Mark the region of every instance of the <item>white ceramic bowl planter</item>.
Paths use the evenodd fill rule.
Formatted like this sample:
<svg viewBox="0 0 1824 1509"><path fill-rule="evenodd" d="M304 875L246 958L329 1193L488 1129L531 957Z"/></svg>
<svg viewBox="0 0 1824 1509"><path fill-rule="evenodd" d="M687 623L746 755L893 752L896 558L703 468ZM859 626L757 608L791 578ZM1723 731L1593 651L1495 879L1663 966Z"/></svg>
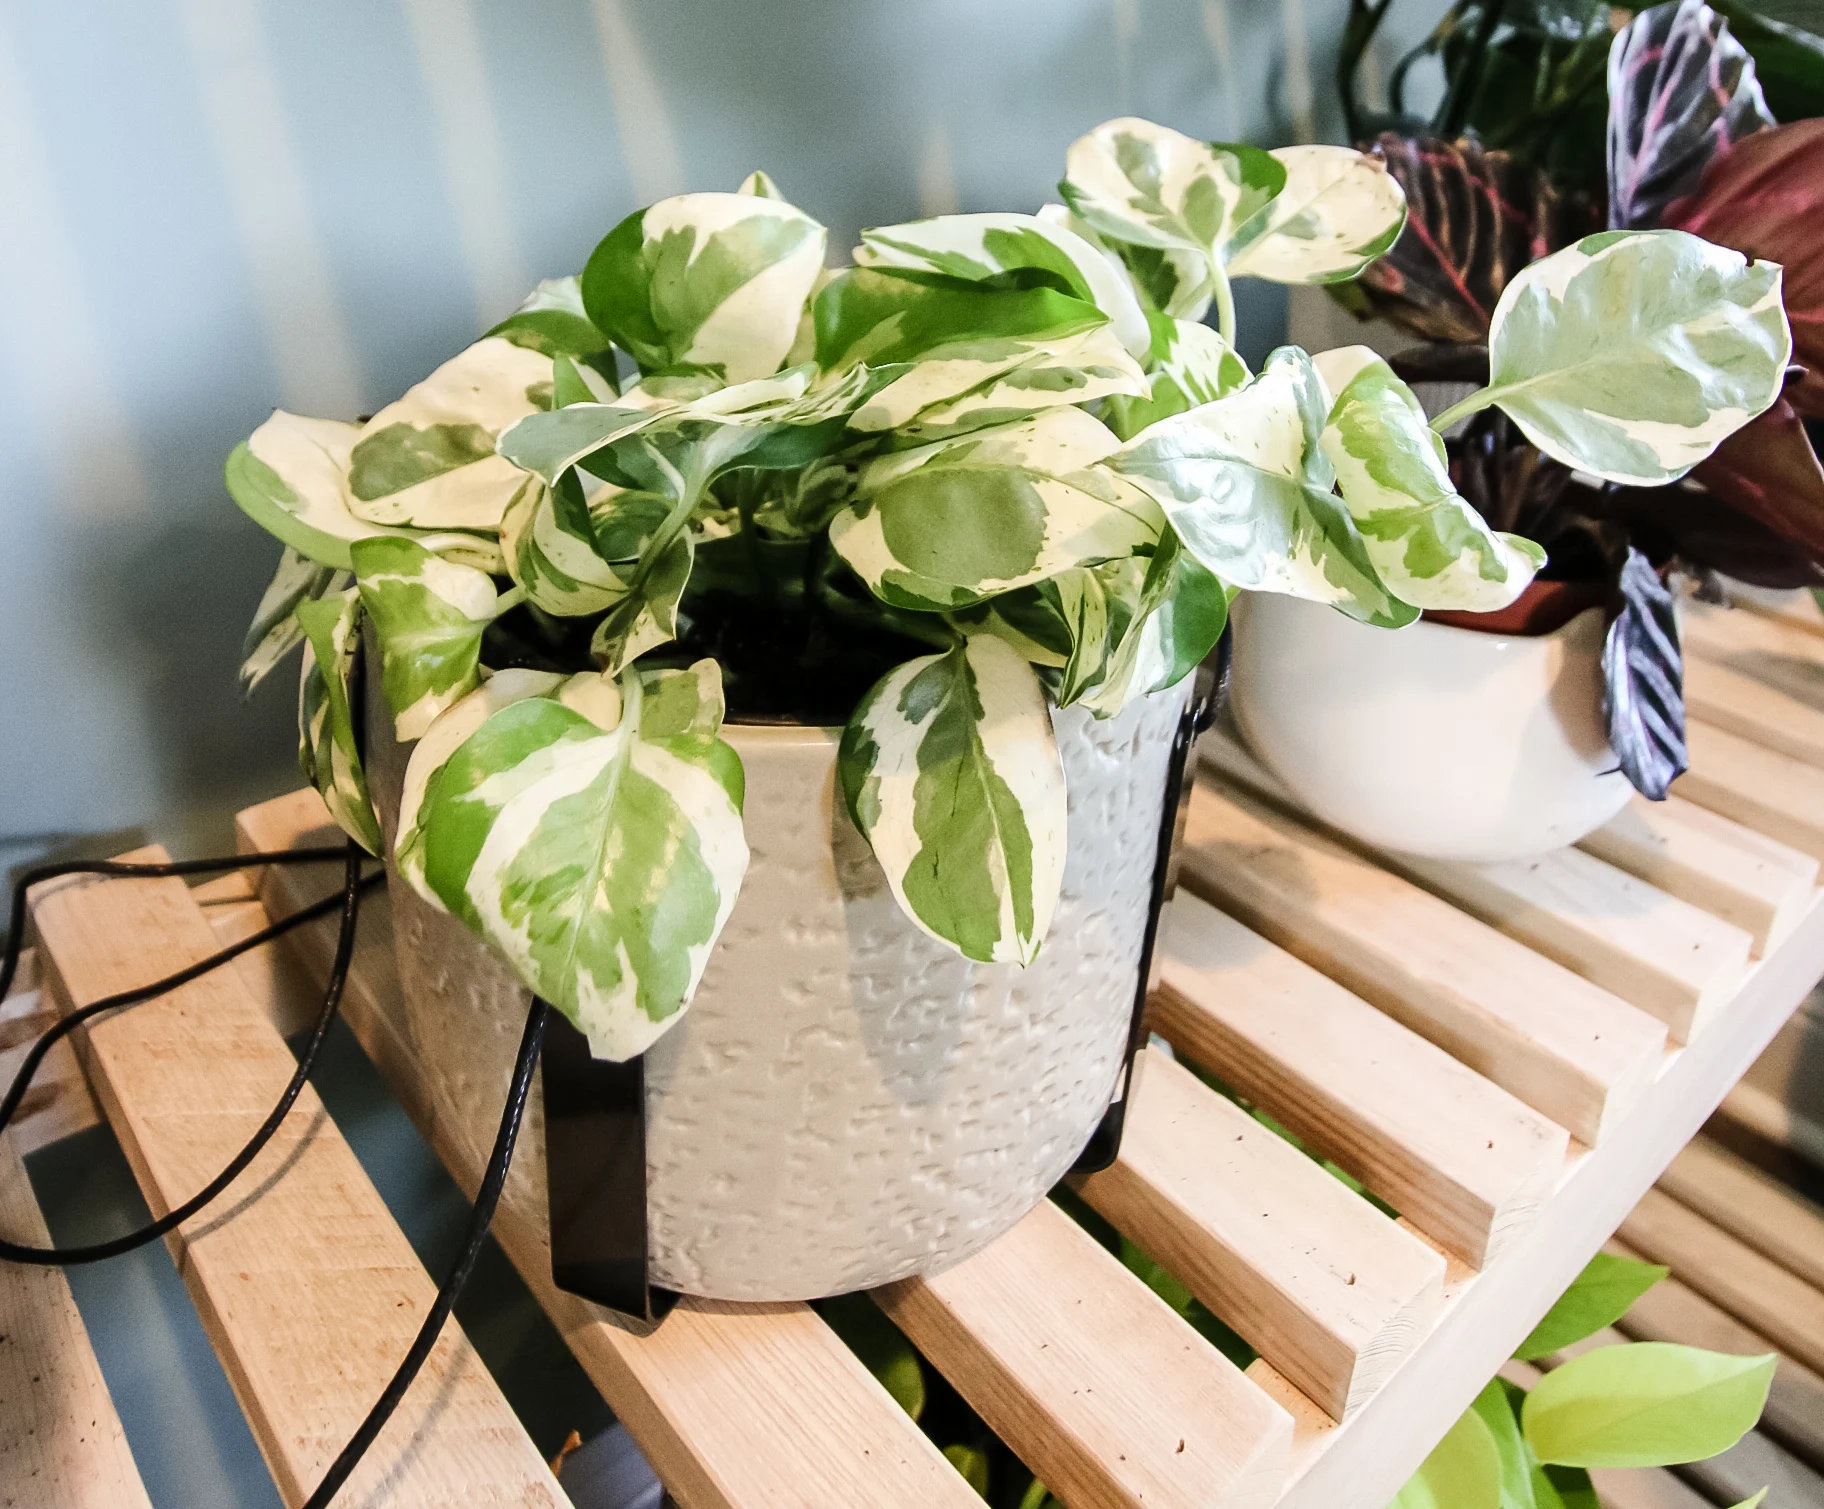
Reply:
<svg viewBox="0 0 1824 1509"><path fill-rule="evenodd" d="M1238 605L1231 706L1250 748L1299 801L1324 821L1373 846L1436 858L1492 861L1535 855L1573 843L1616 814L1632 795L1604 733L1600 659L1605 625L1601 609L1588 609L1549 635L1491 635L1424 621L1395 632L1363 625L1319 604L1283 596L1253 593Z"/></svg>

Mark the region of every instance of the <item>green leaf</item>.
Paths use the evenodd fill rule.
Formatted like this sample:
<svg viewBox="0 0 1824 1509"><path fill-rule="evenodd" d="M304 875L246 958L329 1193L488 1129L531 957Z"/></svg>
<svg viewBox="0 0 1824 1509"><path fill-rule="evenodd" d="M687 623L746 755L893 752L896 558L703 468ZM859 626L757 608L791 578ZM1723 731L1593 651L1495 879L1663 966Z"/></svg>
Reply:
<svg viewBox="0 0 1824 1509"><path fill-rule="evenodd" d="M981 1449L958 1443L943 1448L943 1455L965 1480L971 1489L984 1499L988 1497L990 1485L990 1469L987 1454Z"/></svg>
<svg viewBox="0 0 1824 1509"><path fill-rule="evenodd" d="M1540 1461L1589 1468L1663 1466L1705 1459L1729 1448L1754 1425L1764 1407L1775 1364L1775 1356L1737 1357L1669 1343L1638 1343L1597 1349L1548 1373L1529 1395L1522 1415L1525 1437Z"/></svg>
<svg viewBox="0 0 1824 1509"><path fill-rule="evenodd" d="M1134 358L1144 355L1151 341L1146 320L1130 284L1098 249L1066 227L1034 216L994 212L945 216L865 231L854 255L856 266L906 269L936 273L970 282L1002 281L1024 272L1044 277L1063 291L1096 306L1108 317L1120 342Z"/></svg>
<svg viewBox="0 0 1824 1509"><path fill-rule="evenodd" d="M579 277L571 276L543 281L514 312L486 333L490 337L500 337L550 358L565 357L575 358L600 357L610 349L610 338L591 321L583 306Z"/></svg>
<svg viewBox="0 0 1824 1509"><path fill-rule="evenodd" d="M524 479L512 463L495 454L496 437L517 420L550 407L553 398L551 358L500 336L474 343L365 423L347 458L348 508L370 524L442 530L497 531L506 506Z"/></svg>
<svg viewBox="0 0 1824 1509"><path fill-rule="evenodd" d="M1501 1509L1502 1464L1497 1445L1481 1415L1473 1408L1463 1414L1390 1504L1388 1509Z"/></svg>
<svg viewBox="0 0 1824 1509"><path fill-rule="evenodd" d="M1734 1507L1734 1509L1756 1509L1766 1498L1769 1491L1769 1487L1764 1487L1748 1499L1743 1501Z"/></svg>
<svg viewBox="0 0 1824 1509"><path fill-rule="evenodd" d="M382 852L381 828L372 805L359 750L351 683L360 650L361 602L355 588L299 605L295 611L307 641L299 696L300 766L304 776L319 790L334 821L371 855Z"/></svg>
<svg viewBox="0 0 1824 1509"><path fill-rule="evenodd" d="M1491 320L1489 385L1439 418L1439 424L1494 403L1508 413L1536 446L1564 464L1621 484L1655 485L1678 478L1707 457L1722 440L1770 406L1780 391L1793 345L1781 299L1781 269L1677 231L1601 232L1522 269L1506 287Z"/></svg>
<svg viewBox="0 0 1824 1509"><path fill-rule="evenodd" d="M1537 1509L1604 1509L1586 1469L1553 1464L1541 1464L1534 1460L1531 1467L1532 1477L1531 1484Z"/></svg>
<svg viewBox="0 0 1824 1509"><path fill-rule="evenodd" d="M554 488L535 475L526 478L502 519L501 543L508 573L535 607L557 616L583 616L602 612L626 594L626 582L598 551L591 510L584 500L584 485L577 472L565 473ZM597 491L619 496L624 491L596 482Z"/></svg>
<svg viewBox="0 0 1824 1509"><path fill-rule="evenodd" d="M488 574L441 559L409 539L380 539L356 542L351 548L358 590L380 646L384 691L395 718L396 736L401 743L419 739L439 715L479 684L479 656L483 632L501 610L495 585Z"/></svg>
<svg viewBox="0 0 1824 1509"><path fill-rule="evenodd" d="M917 658L888 673L863 699L845 728L838 757L846 802L859 830L869 841L901 908L919 927L978 961L1029 963L1038 952L1057 902L1065 857L1066 800L1063 772L1042 690L1031 667L1000 639L977 634L946 653Z"/></svg>
<svg viewBox="0 0 1824 1509"><path fill-rule="evenodd" d="M1105 415L1111 429L1123 440L1131 439L1148 425L1223 397L1245 383L1250 375L1246 366L1217 332L1200 323L1154 316L1154 343L1147 367L1147 393L1143 398L1113 397L1106 404Z"/></svg>
<svg viewBox="0 0 1824 1509"><path fill-rule="evenodd" d="M1668 1275L1668 1268L1598 1252L1513 1354L1517 1359L1530 1360L1548 1356L1618 1321L1644 1293Z"/></svg>
<svg viewBox="0 0 1824 1509"><path fill-rule="evenodd" d="M634 358L643 372L694 371L708 373L729 384L739 384L777 372L792 348L802 312L822 269L827 234L822 226L786 201L753 193L695 193L663 200L621 222L595 249L581 278L582 300L591 320Z"/></svg>
<svg viewBox="0 0 1824 1509"><path fill-rule="evenodd" d="M916 1351L897 1327L866 1294L855 1293L832 1297L817 1304L818 1313L913 1421L918 1421L926 1406L927 1392L923 1369Z"/></svg>
<svg viewBox="0 0 1824 1509"><path fill-rule="evenodd" d="M1326 284L1354 279L1368 264L1391 248L1406 223L1404 191L1379 158L1348 148L1318 145L1276 148L1271 155L1285 172L1282 190L1234 235L1225 257L1228 277L1251 276L1286 284Z"/></svg>
<svg viewBox="0 0 1824 1509"><path fill-rule="evenodd" d="M1534 1463L1522 1437L1508 1385L1498 1378L1491 1381L1469 1406L1488 1430L1499 1460L1499 1509L1539 1509L1533 1487Z"/></svg>
<svg viewBox="0 0 1824 1509"><path fill-rule="evenodd" d="M505 956L523 983L560 1010L585 1033L595 1056L623 1061L645 1050L685 1010L739 889L749 853L742 834L740 761L718 737L723 711L720 671L705 659L686 670L572 676L550 697L525 697L493 713L441 764L416 818L423 831L422 886Z"/></svg>
<svg viewBox="0 0 1824 1509"><path fill-rule="evenodd" d="M856 484L856 504L836 516L829 531L833 547L879 598L895 606L916 609L961 607L1079 566L1150 550L1162 530L1158 510L1141 490L1125 484L1099 463L1116 449L1117 440L1097 419L1078 408L1050 408L1026 419L880 458L866 466Z"/></svg>
<svg viewBox="0 0 1824 1509"><path fill-rule="evenodd" d="M1395 628L1415 620L1419 610L1399 599L1381 579L1350 513L1333 491L1335 473L1320 443L1329 407L1311 358L1295 348L1280 348L1252 380L1222 398L1149 426L1112 457L1108 465L1156 499L1188 553L1225 584L1324 601L1363 621Z"/></svg>
<svg viewBox="0 0 1824 1509"><path fill-rule="evenodd" d="M1492 531L1451 483L1443 441L1429 428L1419 400L1378 355L1359 345L1325 353L1314 360L1334 399L1323 434L1322 446L1336 472L1340 490L1381 580L1403 600L1421 609L1490 612L1513 603L1545 562L1545 551L1528 539Z"/></svg>
<svg viewBox="0 0 1824 1509"><path fill-rule="evenodd" d="M294 616L298 605L346 588L347 574L317 562L286 545L273 578L263 594L243 642L240 681L243 696L249 696L292 648L303 642L304 632Z"/></svg>

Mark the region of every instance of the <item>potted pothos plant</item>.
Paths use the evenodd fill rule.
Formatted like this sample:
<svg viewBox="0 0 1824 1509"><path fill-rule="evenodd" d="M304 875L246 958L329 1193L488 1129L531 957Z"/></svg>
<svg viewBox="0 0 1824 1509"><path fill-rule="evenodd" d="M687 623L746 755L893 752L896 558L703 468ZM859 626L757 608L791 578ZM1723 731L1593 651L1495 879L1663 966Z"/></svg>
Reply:
<svg viewBox="0 0 1824 1509"><path fill-rule="evenodd" d="M229 491L287 547L250 638L249 681L304 640L301 762L339 824L388 862L404 995L437 1116L484 1144L528 992L550 1001L601 1059L637 1061L643 1074L646 1254L655 1284L730 1299L807 1297L869 1286L959 1260L1020 1218L1073 1162L1117 1090L1157 909L1192 672L1212 655L1238 587L1303 595L1375 624L1406 624L1430 603L1504 602L1525 588L1541 552L1492 530L1454 493L1414 397L1382 362L1282 349L1251 374L1233 351L1228 282L1241 274L1305 283L1354 277L1398 236L1405 206L1383 164L1349 148L1210 146L1142 121L1115 120L1070 148L1060 204L1038 214L963 214L866 231L849 264L826 268L825 230L757 173L736 193L687 194L650 206L609 231L579 276L546 284L503 323L365 423L274 415L227 462ZM1717 320L1779 344L1765 305L1772 272L1683 235L1639 238L1704 266ZM537 1198L536 1137L515 1195Z"/></svg>
<svg viewBox="0 0 1824 1509"><path fill-rule="evenodd" d="M1776 125L1769 98L1786 111L1824 112L1824 39L1743 13L1738 6L1674 0L1629 17L1593 0L1549 10L1460 3L1395 71L1389 110L1367 111L1356 98L1359 60L1389 6L1356 0L1341 68L1345 114L1403 185L1411 207L1407 227L1389 254L1341 293L1356 312L1380 316L1420 341L1392 360L1442 420L1452 481L1490 526L1540 542L1549 560L1521 599L1500 613L1427 613L1432 624L1408 643L1313 647L1311 654L1337 681L1405 684L1403 725L1416 736L1347 788L1360 815L1331 811L1331 818L1378 843L1454 858L1503 858L1574 842L1638 792L1664 795L1684 768L1682 670L1670 577L1679 571L1719 596L1718 574L1767 587L1797 587L1824 577L1824 476L1808 432L1824 415L1813 377L1803 374L1824 359L1824 263L1807 229L1824 196L1824 135L1815 119ZM1784 388L1754 396L1750 424L1730 409L1705 374L1731 359L1672 320L1651 338L1666 342L1658 377L1638 366L1628 380L1619 354L1631 338L1585 310L1579 320L1605 346L1608 372L1632 382L1637 421L1665 416L1695 434L1727 412L1701 453L1645 467L1543 436L1522 415L1451 405L1471 385L1488 382L1511 332L1496 334L1539 260L1606 226L1610 233L1674 228L1784 267L1780 292L1802 368L1786 369ZM1437 111L1419 119L1404 108L1403 78L1421 58L1442 61L1448 83ZM1301 792L1337 788L1338 770L1289 756ZM1479 682L1486 694L1473 709L1423 684ZM1654 274L1682 294L1697 266ZM1324 734L1348 745L1359 731L1332 719ZM1324 705L1322 684L1297 695Z"/></svg>

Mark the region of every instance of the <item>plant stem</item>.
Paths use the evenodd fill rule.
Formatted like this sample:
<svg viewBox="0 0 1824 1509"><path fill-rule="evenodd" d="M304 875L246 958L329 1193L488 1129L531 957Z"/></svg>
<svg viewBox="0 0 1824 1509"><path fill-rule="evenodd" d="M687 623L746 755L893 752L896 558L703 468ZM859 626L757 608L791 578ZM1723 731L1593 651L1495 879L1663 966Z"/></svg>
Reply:
<svg viewBox="0 0 1824 1509"><path fill-rule="evenodd" d="M1463 132L1480 87L1488 49L1505 7L1505 0L1487 0L1460 67L1448 84L1446 94L1438 112L1439 134L1455 138Z"/></svg>
<svg viewBox="0 0 1824 1509"><path fill-rule="evenodd" d="M1226 345L1232 350L1234 346L1236 318L1231 285L1223 268L1212 261L1212 269L1215 281L1214 295L1218 324L1218 331Z"/></svg>
<svg viewBox="0 0 1824 1509"><path fill-rule="evenodd" d="M526 589L520 585L516 585L498 596L494 617L500 617L526 600Z"/></svg>
<svg viewBox="0 0 1824 1509"><path fill-rule="evenodd" d="M1483 388L1473 392L1457 403L1450 406L1428 422L1437 434L1444 434L1459 421L1490 406L1494 400L1491 388Z"/></svg>

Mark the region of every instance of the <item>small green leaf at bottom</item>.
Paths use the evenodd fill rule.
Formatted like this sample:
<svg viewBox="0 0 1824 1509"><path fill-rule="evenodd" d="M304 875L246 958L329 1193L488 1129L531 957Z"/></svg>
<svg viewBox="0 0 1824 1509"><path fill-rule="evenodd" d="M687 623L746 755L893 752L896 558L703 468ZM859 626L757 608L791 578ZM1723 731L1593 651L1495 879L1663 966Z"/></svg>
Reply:
<svg viewBox="0 0 1824 1509"><path fill-rule="evenodd" d="M1516 1359L1529 1360L1545 1357L1598 1332L1621 1318L1644 1293L1668 1275L1667 1268L1599 1252L1514 1352Z"/></svg>
<svg viewBox="0 0 1824 1509"><path fill-rule="evenodd" d="M1473 1408L1461 1416L1391 1503L1388 1509L1501 1509L1502 1463L1495 1439L1480 1414Z"/></svg>

